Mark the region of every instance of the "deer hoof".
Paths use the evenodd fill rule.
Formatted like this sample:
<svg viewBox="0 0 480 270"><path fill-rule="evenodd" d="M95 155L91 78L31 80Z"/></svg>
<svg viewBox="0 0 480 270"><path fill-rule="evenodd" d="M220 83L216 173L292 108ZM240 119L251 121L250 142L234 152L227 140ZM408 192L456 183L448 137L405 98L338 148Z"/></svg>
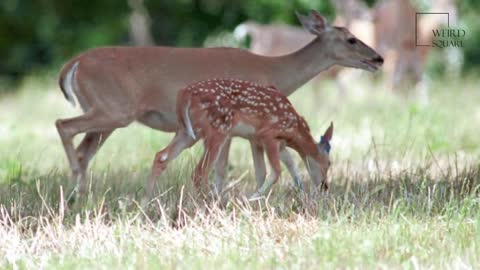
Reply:
<svg viewBox="0 0 480 270"><path fill-rule="evenodd" d="M263 199L264 197L260 192L256 192L247 200L251 201L255 201Z"/></svg>

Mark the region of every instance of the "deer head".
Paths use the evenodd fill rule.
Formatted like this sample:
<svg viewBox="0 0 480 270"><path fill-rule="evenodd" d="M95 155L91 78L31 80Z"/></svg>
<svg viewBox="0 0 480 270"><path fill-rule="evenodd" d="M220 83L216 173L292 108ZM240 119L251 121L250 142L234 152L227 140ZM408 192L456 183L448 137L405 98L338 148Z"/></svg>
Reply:
<svg viewBox="0 0 480 270"><path fill-rule="evenodd" d="M304 28L312 34L317 36L314 42L321 44L322 51L322 55L327 56L335 61L335 63L343 66L363 69L369 71L376 71L383 63L383 58L374 50L353 35L345 27L333 27L329 25L324 17L316 11L312 10L308 16L305 16L297 13L297 17L302 24Z"/></svg>

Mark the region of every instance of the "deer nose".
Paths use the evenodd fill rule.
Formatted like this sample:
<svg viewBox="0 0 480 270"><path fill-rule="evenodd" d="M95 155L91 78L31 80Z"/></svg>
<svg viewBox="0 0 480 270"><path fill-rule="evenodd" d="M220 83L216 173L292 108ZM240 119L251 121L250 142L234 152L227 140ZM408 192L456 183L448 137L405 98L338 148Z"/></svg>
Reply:
<svg viewBox="0 0 480 270"><path fill-rule="evenodd" d="M376 62L382 64L384 63L384 59L380 56L378 56L372 59L375 63Z"/></svg>

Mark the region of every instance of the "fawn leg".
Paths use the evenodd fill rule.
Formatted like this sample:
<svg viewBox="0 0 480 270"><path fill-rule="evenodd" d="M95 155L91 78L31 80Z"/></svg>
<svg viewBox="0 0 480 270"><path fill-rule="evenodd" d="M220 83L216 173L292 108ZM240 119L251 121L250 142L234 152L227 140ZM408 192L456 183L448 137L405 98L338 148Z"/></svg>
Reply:
<svg viewBox="0 0 480 270"><path fill-rule="evenodd" d="M220 153L216 162L214 165L215 167L215 188L218 195L222 192L224 180L226 179L227 172L228 158L232 138L228 138L225 142L223 146L220 151Z"/></svg>
<svg viewBox="0 0 480 270"><path fill-rule="evenodd" d="M287 168L294 181L294 185L299 189L303 191L304 190L302 180L298 172L298 170L289 151L285 148L283 148L280 152L280 158L281 160Z"/></svg>
<svg viewBox="0 0 480 270"><path fill-rule="evenodd" d="M169 145L162 150L156 153L152 166L151 173L147 186L146 192L148 199L152 197L155 186L156 180L166 168L168 163L169 162L177 157L183 150L192 146L196 141L190 136L182 129L179 129L172 140Z"/></svg>
<svg viewBox="0 0 480 270"><path fill-rule="evenodd" d="M192 177L195 187L199 188L203 182L208 182L208 175L211 169L212 163L216 163L221 150L225 144L231 138L227 138L224 134L215 134L205 138L204 145L204 152L201 158L196 167Z"/></svg>
<svg viewBox="0 0 480 270"><path fill-rule="evenodd" d="M265 140L265 148L269 162L271 166L271 172L267 180L263 184L250 198L250 200L254 200L262 197L265 193L269 191L273 184L277 182L281 174L281 169L279 157L279 146L278 142L270 138Z"/></svg>
<svg viewBox="0 0 480 270"><path fill-rule="evenodd" d="M251 147L255 173L255 177L257 182L257 189L258 189L263 185L266 175L266 170L263 146L252 142L250 143Z"/></svg>
<svg viewBox="0 0 480 270"><path fill-rule="evenodd" d="M255 175L257 182L257 190L262 186L266 176L266 170L264 156L264 150L262 145L251 143L252 155L255 168ZM295 186L301 190L303 190L303 184L297 168L290 153L286 148L282 148L280 152L280 158L281 160L287 168L294 182Z"/></svg>

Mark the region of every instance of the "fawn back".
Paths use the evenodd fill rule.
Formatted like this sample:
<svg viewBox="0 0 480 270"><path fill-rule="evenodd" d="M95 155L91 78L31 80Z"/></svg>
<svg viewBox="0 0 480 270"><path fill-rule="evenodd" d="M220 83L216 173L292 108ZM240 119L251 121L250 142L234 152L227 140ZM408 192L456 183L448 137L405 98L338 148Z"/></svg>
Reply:
<svg viewBox="0 0 480 270"><path fill-rule="evenodd" d="M309 134L310 130L306 122L295 110L285 95L272 86L261 86L255 83L240 80L214 79L196 83L181 91L179 95L177 107L180 124L184 126L193 138L206 136L208 132L216 132L253 139L259 136L265 136L269 133L273 133L278 138L288 137L297 134Z"/></svg>

